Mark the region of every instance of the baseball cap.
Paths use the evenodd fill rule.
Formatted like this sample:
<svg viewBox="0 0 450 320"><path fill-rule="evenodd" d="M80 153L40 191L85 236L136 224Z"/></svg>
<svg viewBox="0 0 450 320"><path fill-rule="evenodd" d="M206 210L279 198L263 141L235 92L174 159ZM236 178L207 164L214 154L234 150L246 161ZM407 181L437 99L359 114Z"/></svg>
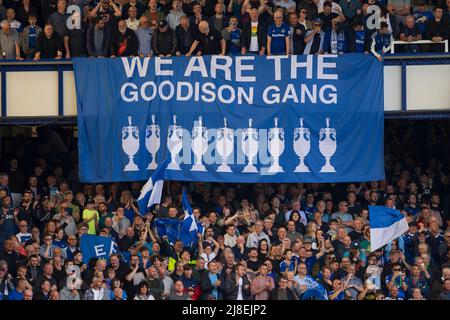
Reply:
<svg viewBox="0 0 450 320"><path fill-rule="evenodd" d="M162 20L158 23L158 27L162 28L167 26L168 24L166 20Z"/></svg>
<svg viewBox="0 0 450 320"><path fill-rule="evenodd" d="M313 19L313 23L322 23L322 20L318 17L317 17Z"/></svg>

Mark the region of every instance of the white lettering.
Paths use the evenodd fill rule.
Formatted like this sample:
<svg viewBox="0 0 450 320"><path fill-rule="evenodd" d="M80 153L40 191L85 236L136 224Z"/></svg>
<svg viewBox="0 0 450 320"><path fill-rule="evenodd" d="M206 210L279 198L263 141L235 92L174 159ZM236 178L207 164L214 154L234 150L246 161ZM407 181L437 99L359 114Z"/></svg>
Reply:
<svg viewBox="0 0 450 320"><path fill-rule="evenodd" d="M138 89L136 85L134 83L130 83L128 82L123 85L122 85L120 93L122 98L125 102L133 102L138 101L138 95L136 91L133 91ZM129 92L131 96L127 96L126 94L127 88L135 89L134 90Z"/></svg>
<svg viewBox="0 0 450 320"><path fill-rule="evenodd" d="M172 65L172 59L167 59L159 57L156 57L155 60L155 75L158 76L173 76L173 71L171 70L162 70L162 66L165 65ZM135 58L138 59L140 58Z"/></svg>
<svg viewBox="0 0 450 320"><path fill-rule="evenodd" d="M293 84L290 84L288 85L282 100L282 103L285 103L288 99L292 99L294 101L292 102L298 103L298 97Z"/></svg>
<svg viewBox="0 0 450 320"><path fill-rule="evenodd" d="M216 98L215 92L214 91L216 88L214 84L210 82L207 82L202 85L202 89L203 93L201 97L204 102L213 102ZM208 96L205 95L209 95L209 99ZM207 89L210 88L212 89Z"/></svg>
<svg viewBox="0 0 450 320"><path fill-rule="evenodd" d="M337 90L335 86L331 85L325 85L321 87L319 91L319 97L322 103L327 104L337 103L337 93L336 95ZM327 95L327 97L325 97L325 92L328 88L329 89L333 92Z"/></svg>
<svg viewBox="0 0 450 320"><path fill-rule="evenodd" d="M145 82L142 86L140 91L142 98L146 101L150 101L154 99L156 95L157 91L157 89L155 83L152 81L148 81L150 82ZM146 89L150 86L152 90L152 92L150 96L149 97L146 93Z"/></svg>
<svg viewBox="0 0 450 320"><path fill-rule="evenodd" d="M190 77L193 71L194 72L200 72L202 77L206 78L208 75L203 57L199 56L201 57L193 57L190 59L184 75L186 77ZM196 62L198 62L198 65L196 65Z"/></svg>
<svg viewBox="0 0 450 320"><path fill-rule="evenodd" d="M136 57L131 58L131 66L128 59L129 58L124 57L123 56L122 61L127 77L130 78L133 76L134 70L137 64L138 72L140 77L145 77L148 68L149 58L144 58L143 63L142 63L140 58Z"/></svg>
<svg viewBox="0 0 450 320"><path fill-rule="evenodd" d="M222 85L224 86L220 86L218 90L218 95L219 101L225 104L227 104L232 103L235 99L235 92L233 87L229 85ZM224 97L223 92L224 90L228 90L230 93L230 97L227 99Z"/></svg>
<svg viewBox="0 0 450 320"><path fill-rule="evenodd" d="M267 60L274 60L274 66L275 80L281 80L281 59L284 59L289 57L286 55L277 55L275 56L266 56Z"/></svg>
<svg viewBox="0 0 450 320"><path fill-rule="evenodd" d="M309 99L311 102L312 103L317 103L317 85L312 85L312 94L311 92L308 88L306 84L302 84L301 87L301 103L305 103L305 93L307 94Z"/></svg>
<svg viewBox="0 0 450 320"><path fill-rule="evenodd" d="M177 85L177 94L176 99L179 101L187 101L192 98L193 90L191 83L187 82L178 82ZM187 88L187 95L183 96L182 93L183 87Z"/></svg>
<svg viewBox="0 0 450 320"><path fill-rule="evenodd" d="M242 87L238 87L238 104L242 104L243 99L241 98L245 98L247 104L253 104L254 89L253 87L249 87L249 92L247 93Z"/></svg>
<svg viewBox="0 0 450 320"><path fill-rule="evenodd" d="M236 59L236 64L235 68L236 74L236 81L239 82L256 82L256 77L254 76L244 76L242 75L242 71L253 71L254 67L253 63L248 65L245 65L241 63L244 61L254 61L254 56L237 56Z"/></svg>
<svg viewBox="0 0 450 320"><path fill-rule="evenodd" d="M102 244L100 245L98 245L94 246L95 253L96 257L103 256L101 255L106 255L106 252L104 250L104 245Z"/></svg>
<svg viewBox="0 0 450 320"><path fill-rule="evenodd" d="M278 86L270 86L266 88L263 93L263 100L266 104L270 104L279 103L280 101L280 96L279 92L280 90ZM276 93L271 94L270 97L272 99L269 99L269 91L273 91Z"/></svg>
<svg viewBox="0 0 450 320"><path fill-rule="evenodd" d="M231 72L230 68L232 64L232 58L229 56L221 56L213 55L211 58L211 76L214 80L217 76L217 70L221 70L224 71L225 76L225 80L231 81ZM219 60L224 60L226 64L218 64Z"/></svg>
<svg viewBox="0 0 450 320"><path fill-rule="evenodd" d="M297 57L303 57L305 56L300 56L292 55L291 58L291 79L297 79L298 75L297 74L297 69L300 68L306 68L306 78L308 79L312 79L313 69L313 55L307 55L306 62L297 62Z"/></svg>
<svg viewBox="0 0 450 320"><path fill-rule="evenodd" d="M158 90L158 93L161 99L166 101L171 99L174 95L174 86L172 82L167 80L160 83ZM168 95L164 95L164 91L163 91L165 86L168 86L169 88L169 93Z"/></svg>
<svg viewBox="0 0 450 320"><path fill-rule="evenodd" d="M318 58L318 73L317 78L319 79L334 80L338 80L338 75L333 73L334 74L326 74L324 73L324 69L329 68L336 69L336 63L334 62L328 63L324 62L325 57L326 58L336 58L339 56L337 55L319 55Z"/></svg>

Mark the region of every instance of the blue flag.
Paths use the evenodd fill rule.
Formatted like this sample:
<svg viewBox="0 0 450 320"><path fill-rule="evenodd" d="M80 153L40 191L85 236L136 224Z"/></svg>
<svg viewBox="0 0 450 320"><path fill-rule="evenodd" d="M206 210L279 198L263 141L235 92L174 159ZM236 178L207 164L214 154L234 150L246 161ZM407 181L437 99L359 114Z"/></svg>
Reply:
<svg viewBox="0 0 450 320"><path fill-rule="evenodd" d="M92 235L85 234L81 236L80 245L80 249L82 253L83 257L83 263L87 264L91 258L95 257L100 259L108 259L111 254L118 252L117 245L111 237L107 237Z"/></svg>
<svg viewBox="0 0 450 320"><path fill-rule="evenodd" d="M391 241L399 237L408 231L409 227L405 216L398 210L382 206L369 206L370 232L371 251L373 252L382 247Z"/></svg>
<svg viewBox="0 0 450 320"><path fill-rule="evenodd" d="M328 296L325 288L312 277L308 275L307 275L305 279L305 282L307 289L303 295L302 296L302 300L328 300Z"/></svg>
<svg viewBox="0 0 450 320"><path fill-rule="evenodd" d="M180 237L180 226L182 222L182 221L177 218L159 218L155 220L154 224L156 231L156 232L161 239L164 235L168 237L169 243L173 245Z"/></svg>
<svg viewBox="0 0 450 320"><path fill-rule="evenodd" d="M167 159L161 163L154 172L143 187L142 187L140 195L137 201L139 206L139 210L141 214L146 214L149 210L154 204L159 204L161 200L162 193L166 169L169 162L169 158L165 158Z"/></svg>
<svg viewBox="0 0 450 320"><path fill-rule="evenodd" d="M181 225L180 235L180 239L183 243L185 247L192 247L197 241L197 232L203 233L203 228L201 224L197 221L194 215L188 198L185 190L183 190L182 199L182 203L183 209L185 213L184 219Z"/></svg>

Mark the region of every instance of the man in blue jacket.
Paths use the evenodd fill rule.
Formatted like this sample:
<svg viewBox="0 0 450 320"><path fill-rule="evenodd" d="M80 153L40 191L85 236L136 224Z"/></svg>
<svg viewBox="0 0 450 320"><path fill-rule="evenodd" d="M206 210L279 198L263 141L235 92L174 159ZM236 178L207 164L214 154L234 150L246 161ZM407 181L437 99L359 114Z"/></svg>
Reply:
<svg viewBox="0 0 450 320"><path fill-rule="evenodd" d="M382 55L383 55L391 50L391 46L393 39L393 34L389 31L387 22L380 22L380 29L372 35L371 51L379 61L383 61Z"/></svg>

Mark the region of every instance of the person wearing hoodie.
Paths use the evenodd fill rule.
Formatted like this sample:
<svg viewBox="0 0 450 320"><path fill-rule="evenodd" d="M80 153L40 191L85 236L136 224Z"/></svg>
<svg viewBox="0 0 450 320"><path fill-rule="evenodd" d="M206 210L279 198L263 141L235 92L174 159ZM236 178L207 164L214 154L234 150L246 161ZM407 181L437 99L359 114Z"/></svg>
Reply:
<svg viewBox="0 0 450 320"><path fill-rule="evenodd" d="M172 4L172 9L166 18L167 21L170 29L175 30L176 28L180 23L180 19L181 17L187 15L183 12L182 7L182 5L180 0L174 0Z"/></svg>

